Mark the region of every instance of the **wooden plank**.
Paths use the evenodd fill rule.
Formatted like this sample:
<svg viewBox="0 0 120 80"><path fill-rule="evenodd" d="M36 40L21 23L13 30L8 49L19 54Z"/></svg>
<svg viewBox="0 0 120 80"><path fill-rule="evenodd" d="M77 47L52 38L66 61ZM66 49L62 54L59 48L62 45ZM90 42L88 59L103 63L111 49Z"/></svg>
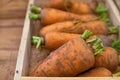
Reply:
<svg viewBox="0 0 120 80"><path fill-rule="evenodd" d="M120 13L120 0L114 0L119 10Z"/></svg>
<svg viewBox="0 0 120 80"><path fill-rule="evenodd" d="M22 31L22 27L17 28L17 27L13 28L0 28L0 38L1 36L0 43L0 50L5 49L5 50L9 49L13 49L14 51L14 49L18 49L19 47L21 36Z"/></svg>
<svg viewBox="0 0 120 80"><path fill-rule="evenodd" d="M0 50L0 80L13 80L14 73L16 62L17 56L17 52L19 51L15 50L14 51L12 50Z"/></svg>
<svg viewBox="0 0 120 80"><path fill-rule="evenodd" d="M36 47L32 47L32 51L30 57L31 55L30 60L29 73L30 75L31 71L32 73L34 69L43 62L44 59L49 55L50 51L51 50L45 49L47 48L42 47L39 49L34 48ZM40 53L40 51L41 51L41 52Z"/></svg>
<svg viewBox="0 0 120 80"><path fill-rule="evenodd" d="M119 12L117 8L112 0L105 0L106 4L107 9L108 8L111 21L113 24L114 25L119 27L119 39L120 37L120 16Z"/></svg>
<svg viewBox="0 0 120 80"><path fill-rule="evenodd" d="M1 2L0 7L1 7L0 12L0 19L9 18L24 18L25 17L26 9L28 1L29 0L8 0L6 1L0 0L0 4Z"/></svg>
<svg viewBox="0 0 120 80"><path fill-rule="evenodd" d="M29 67L28 69L29 63L29 56L31 52L31 29L29 16L30 10L30 5L33 4L34 0L29 0L27 11L24 25L23 30L21 42L18 54L18 57L16 66L14 80L20 80L20 79L22 75L27 75L28 73Z"/></svg>
<svg viewBox="0 0 120 80"><path fill-rule="evenodd" d="M1 19L0 22L0 27L23 27L24 21L24 19Z"/></svg>
<svg viewBox="0 0 120 80"><path fill-rule="evenodd" d="M120 80L120 77L113 77L115 78L109 77L98 77L100 78L96 77L86 77L88 78L82 77L53 77L55 78L51 77L22 77L21 80Z"/></svg>

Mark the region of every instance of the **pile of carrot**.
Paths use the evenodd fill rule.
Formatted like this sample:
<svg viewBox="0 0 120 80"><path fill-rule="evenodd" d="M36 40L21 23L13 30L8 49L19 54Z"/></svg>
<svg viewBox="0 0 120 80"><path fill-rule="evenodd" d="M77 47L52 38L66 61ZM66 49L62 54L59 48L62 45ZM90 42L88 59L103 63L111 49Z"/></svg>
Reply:
<svg viewBox="0 0 120 80"><path fill-rule="evenodd" d="M42 0L39 4L39 6L31 5L31 12L29 16L31 20L39 20L41 24L41 28L39 32L39 36L33 36L32 39L32 43L38 48L42 46L44 46L51 51L47 58L30 74L30 76L45 77L105 77L120 76L119 72L115 74L115 72L120 63L119 55L120 49L120 41L118 38L118 28L115 26L110 22L107 9L102 2L93 1L89 2L82 1L76 0Z"/></svg>

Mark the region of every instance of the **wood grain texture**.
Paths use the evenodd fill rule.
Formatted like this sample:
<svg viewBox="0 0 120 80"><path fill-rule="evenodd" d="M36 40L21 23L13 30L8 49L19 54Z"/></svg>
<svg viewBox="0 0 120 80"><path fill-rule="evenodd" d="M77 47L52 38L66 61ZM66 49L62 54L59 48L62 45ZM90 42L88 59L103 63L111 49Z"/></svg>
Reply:
<svg viewBox="0 0 120 80"><path fill-rule="evenodd" d="M120 0L114 0L115 3L119 10L120 13Z"/></svg>
<svg viewBox="0 0 120 80"><path fill-rule="evenodd" d="M12 27L23 27L24 21L24 19L1 19L0 22L0 28L3 27L9 28Z"/></svg>
<svg viewBox="0 0 120 80"><path fill-rule="evenodd" d="M15 50L14 51L12 50L0 50L0 80L13 80L14 73L16 62L17 56L17 52L19 51Z"/></svg>
<svg viewBox="0 0 120 80"><path fill-rule="evenodd" d="M0 0L0 8L1 6L0 13L0 19L4 19L8 18L6 19L11 18L9 19L14 18L24 18L25 17L26 9L28 1L29 0Z"/></svg>
<svg viewBox="0 0 120 80"><path fill-rule="evenodd" d="M51 77L47 78L49 77L21 77L21 80L120 80L120 78L118 77L110 78L112 77L98 77L100 78L96 77L86 77L88 78L82 77L77 78L79 77L66 77L68 78L64 77L59 78L61 77L53 77L55 78Z"/></svg>
<svg viewBox="0 0 120 80"><path fill-rule="evenodd" d="M0 28L0 38L1 36L0 43L0 50L4 49L5 50L9 49L14 50L18 49L19 47L21 36L22 31L22 27L16 28L18 27L14 28Z"/></svg>
<svg viewBox="0 0 120 80"><path fill-rule="evenodd" d="M41 49L37 49L34 47L32 47L32 50L30 60L30 64L31 62L29 70L29 74L34 71L35 68L42 63L45 58L50 54L50 51L47 49L43 47L39 48ZM41 54L40 52L41 50Z"/></svg>
<svg viewBox="0 0 120 80"><path fill-rule="evenodd" d="M0 38L1 36L0 43L0 80L13 80L16 64L17 57L18 53L19 46L21 38L22 30L24 22L24 19L25 15L28 2L28 0L0 0L0 8L1 6L0 13Z"/></svg>

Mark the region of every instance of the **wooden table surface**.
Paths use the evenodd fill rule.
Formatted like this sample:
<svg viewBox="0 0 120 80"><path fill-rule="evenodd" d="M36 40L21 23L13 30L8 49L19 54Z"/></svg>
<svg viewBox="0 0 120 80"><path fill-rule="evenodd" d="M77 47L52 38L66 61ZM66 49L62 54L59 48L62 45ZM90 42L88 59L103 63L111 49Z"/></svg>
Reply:
<svg viewBox="0 0 120 80"><path fill-rule="evenodd" d="M0 39L1 37L0 42L0 80L13 80L14 72L16 64L17 56L20 42L21 38L22 30L24 22L24 19L26 11L28 0L0 0L0 8L1 6L0 13Z"/></svg>

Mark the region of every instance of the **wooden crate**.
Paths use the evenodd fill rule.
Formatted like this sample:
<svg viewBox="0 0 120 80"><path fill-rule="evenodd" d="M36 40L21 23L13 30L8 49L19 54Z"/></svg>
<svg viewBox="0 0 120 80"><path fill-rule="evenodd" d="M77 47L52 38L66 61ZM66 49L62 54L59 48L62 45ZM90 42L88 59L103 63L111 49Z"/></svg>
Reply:
<svg viewBox="0 0 120 80"><path fill-rule="evenodd" d="M115 3L119 11L119 14L120 12L120 0L114 0ZM120 18L120 14L119 15Z"/></svg>
<svg viewBox="0 0 120 80"><path fill-rule="evenodd" d="M34 0L29 0L28 8L27 10L26 17L24 25L22 37L20 46L18 56L16 68L15 73L14 80L90 80L88 79L97 80L119 80L120 78L116 77L98 77L100 78L94 77L89 78L87 77L88 78L81 77L83 78L79 77L31 77L27 76L29 71L30 61L30 55L32 54L31 41L32 29L33 25L29 19L30 8L30 4L33 4L34 2ZM113 24L117 26L120 26L120 18L118 18L118 14L119 15L115 5L114 4L113 0L105 0L105 4L106 6L109 10L109 12L110 18Z"/></svg>

